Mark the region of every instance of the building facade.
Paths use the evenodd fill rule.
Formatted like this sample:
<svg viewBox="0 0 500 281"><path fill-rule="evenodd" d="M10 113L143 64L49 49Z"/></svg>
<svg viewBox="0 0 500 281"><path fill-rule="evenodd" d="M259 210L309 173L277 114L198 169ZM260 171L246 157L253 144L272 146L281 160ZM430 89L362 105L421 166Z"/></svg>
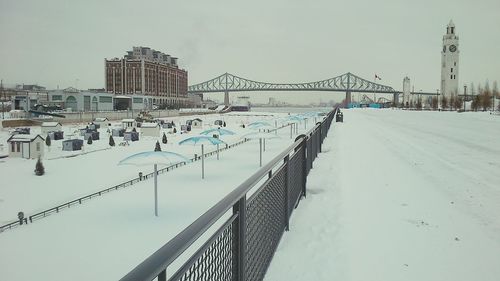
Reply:
<svg viewBox="0 0 500 281"><path fill-rule="evenodd" d="M449 24L448 24L446 29L446 33L443 37L443 43L441 55L442 55L441 72L441 93L444 97L449 98L458 94L459 65L459 38L456 34L455 24L450 20Z"/></svg>
<svg viewBox="0 0 500 281"><path fill-rule="evenodd" d="M128 51L126 55L121 59L115 58L109 60L105 58L105 92L127 96L134 95L143 95L152 97L153 104L157 105L178 106L183 106L188 102L187 95L187 90L188 76L187 71L179 68L177 62L177 58L171 56L147 47L133 47L133 51Z"/></svg>

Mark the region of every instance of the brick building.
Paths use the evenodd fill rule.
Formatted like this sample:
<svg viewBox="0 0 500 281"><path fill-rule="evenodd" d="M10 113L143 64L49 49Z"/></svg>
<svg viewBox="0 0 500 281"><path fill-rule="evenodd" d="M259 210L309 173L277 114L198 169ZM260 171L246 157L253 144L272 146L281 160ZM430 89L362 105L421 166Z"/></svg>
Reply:
<svg viewBox="0 0 500 281"><path fill-rule="evenodd" d="M116 58L105 61L105 88L108 93L112 93L123 96L134 95L144 95L153 97L153 104L160 105L166 105L175 107L186 106L188 102L187 93L187 71L179 68L177 64L177 58L171 56L147 47L133 47L133 51L128 51L126 55L122 59Z"/></svg>

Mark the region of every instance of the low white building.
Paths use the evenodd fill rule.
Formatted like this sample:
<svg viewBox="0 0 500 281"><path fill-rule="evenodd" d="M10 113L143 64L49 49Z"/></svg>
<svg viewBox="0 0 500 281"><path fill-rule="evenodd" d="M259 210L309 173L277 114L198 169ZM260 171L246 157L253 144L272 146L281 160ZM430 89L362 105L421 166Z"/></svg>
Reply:
<svg viewBox="0 0 500 281"><path fill-rule="evenodd" d="M44 143L45 139L39 135L31 135L17 134L10 137L7 141L9 144L9 157L20 157L28 159L35 159L43 156L44 152Z"/></svg>
<svg viewBox="0 0 500 281"><path fill-rule="evenodd" d="M50 132L56 132L61 131L62 127L61 123L55 122L43 122L41 126L41 133L44 137L45 136Z"/></svg>
<svg viewBox="0 0 500 281"><path fill-rule="evenodd" d="M122 122L121 122L124 129L133 128L137 126L137 124L135 120L136 119L123 119Z"/></svg>
<svg viewBox="0 0 500 281"><path fill-rule="evenodd" d="M103 128L107 127L109 122L109 119L105 117L98 117L93 120L93 123L98 124Z"/></svg>
<svg viewBox="0 0 500 281"><path fill-rule="evenodd" d="M157 123L142 123L140 128L141 130L142 136L147 136L158 137L159 135L160 129L160 125Z"/></svg>

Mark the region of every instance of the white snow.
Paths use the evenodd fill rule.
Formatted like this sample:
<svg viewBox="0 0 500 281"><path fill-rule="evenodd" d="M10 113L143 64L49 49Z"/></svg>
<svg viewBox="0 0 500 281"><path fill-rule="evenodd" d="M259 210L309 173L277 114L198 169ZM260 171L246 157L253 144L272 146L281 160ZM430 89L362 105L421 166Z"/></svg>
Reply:
<svg viewBox="0 0 500 281"><path fill-rule="evenodd" d="M272 281L289 280L437 280L500 280L500 117L484 113L424 112L359 109L344 111L344 123L334 124L308 178L308 197L300 203L291 220L290 231L284 235L265 278Z"/></svg>
<svg viewBox="0 0 500 281"><path fill-rule="evenodd" d="M285 233L266 276L266 280L497 280L500 271L500 117L483 113L425 112L359 109L344 111L344 123L334 123L308 178L308 193L293 213L289 232ZM201 180L201 162L196 162L159 176L159 218L154 217L153 182L148 180L127 188L104 195L30 224L0 233L0 280L115 280L119 279L193 221L259 168L259 141L251 141L222 153L219 161L215 156L205 159L205 180ZM60 141L55 141L45 156L50 159L75 154L79 156L44 161L47 174L41 177L33 175L35 160L0 158L0 224L11 221L21 209L29 214L136 177L139 170L148 173L154 168L115 165L122 159L137 152L153 150L156 140L161 140L162 130L158 138L144 137L128 146L107 149L108 138L103 127L100 140L85 146L85 153L60 151ZM200 152L198 147L178 146L178 141L207 129L217 119L223 119L238 136L222 136L222 140L232 143L249 130L238 126L256 121L265 121L273 124L277 117L286 117L290 109L282 109L283 114L253 112L203 116L204 128L195 129L189 134L167 134L168 144L161 147L190 157ZM290 130L286 128L279 131L280 138L266 140L264 164L294 140L289 137ZM193 116L167 119L180 125ZM0 134L1 144L9 137L5 128ZM73 131L77 128L64 125L62 130ZM316 123L309 120L307 130ZM304 129L303 122L299 127L299 135Z"/></svg>
<svg viewBox="0 0 500 281"><path fill-rule="evenodd" d="M214 156L205 159L205 179L201 180L201 160L158 176L159 200L159 217L154 217L153 180L148 180L85 202L27 225L0 233L0 275L2 280L24 280L38 278L44 280L115 280L120 278L168 241L256 171L259 167L259 141L250 141L244 144L220 153L220 161ZM118 146L121 138L115 138L117 146L109 149L106 128L99 129L102 138L91 145L84 144L84 153L61 151L61 141L53 141L50 150L46 150L44 163L46 174L40 178L34 175L35 160L9 158L0 160L0 177L3 182L0 186L0 224L5 224L16 218L18 210L28 215L129 180L136 177L139 171L150 173L154 167L118 166L119 161L137 152L152 151L163 132L167 132L168 144L160 144L163 151L177 152L190 158L200 153L200 147L180 146L176 143L205 129L219 127L211 125L215 119L225 120L228 129L238 133L233 136L221 136L222 140L230 144L239 141L242 135L252 130L239 127L257 120L273 122L278 118L287 117L287 113L252 116L256 113L203 115L204 128L194 129L188 134L168 134L170 129L159 132L158 137L142 137L136 142L129 142L131 146ZM288 127L279 131L280 138L266 141L266 151L262 154L264 164L278 154L295 139L296 133L291 139ZM167 119L179 125L194 116ZM67 132L75 132L78 125L66 125L62 128ZM306 127L300 126L299 134L315 125L311 120ZM2 131L0 137L2 141L8 137L7 131ZM205 151L214 150L213 146L206 147Z"/></svg>

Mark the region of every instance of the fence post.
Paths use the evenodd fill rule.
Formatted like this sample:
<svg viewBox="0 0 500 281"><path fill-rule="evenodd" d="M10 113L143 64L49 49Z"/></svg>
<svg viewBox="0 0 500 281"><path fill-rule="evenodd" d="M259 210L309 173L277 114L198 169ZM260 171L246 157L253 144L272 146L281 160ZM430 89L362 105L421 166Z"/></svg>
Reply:
<svg viewBox="0 0 500 281"><path fill-rule="evenodd" d="M164 270L158 275L158 279L156 280L161 281L165 281L167 280L166 275L166 269Z"/></svg>
<svg viewBox="0 0 500 281"><path fill-rule="evenodd" d="M319 153L323 152L322 151L322 145L323 139L322 140L323 131L322 133L323 126L323 122L320 122L319 131Z"/></svg>
<svg viewBox="0 0 500 281"><path fill-rule="evenodd" d="M246 279L246 220L246 194L233 206L233 214L237 212L238 216L236 223L233 229L234 236L236 240L235 243L233 253L233 260L237 262L233 270L234 281L245 281Z"/></svg>
<svg viewBox="0 0 500 281"><path fill-rule="evenodd" d="M285 226L286 226L285 230L289 232L289 196L290 176L290 170L289 159L289 155L288 155L284 158L285 168L285 216Z"/></svg>
<svg viewBox="0 0 500 281"><path fill-rule="evenodd" d="M304 136L302 144L302 159L303 167L302 171L303 175L303 196L306 197L306 192L307 174L307 151L306 153L307 145L307 137Z"/></svg>

